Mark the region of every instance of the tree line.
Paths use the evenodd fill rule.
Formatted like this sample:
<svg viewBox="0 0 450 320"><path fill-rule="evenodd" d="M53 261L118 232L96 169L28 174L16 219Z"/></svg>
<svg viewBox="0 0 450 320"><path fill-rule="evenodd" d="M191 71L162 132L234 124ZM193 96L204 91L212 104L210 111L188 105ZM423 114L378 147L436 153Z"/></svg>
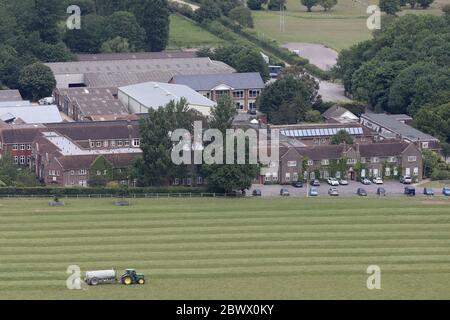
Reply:
<svg viewBox="0 0 450 320"><path fill-rule="evenodd" d="M35 100L50 95L56 84L50 70L41 62L61 62L75 60L74 53L124 52L143 51L160 51L165 49L168 42L169 32L169 17L170 13L167 0L20 0L0 0L0 89L19 89L26 99ZM81 29L69 30L66 26L66 20L69 16L66 11L69 5L78 5L81 9Z"/></svg>
<svg viewBox="0 0 450 320"><path fill-rule="evenodd" d="M337 65L334 72L337 77L341 78L347 92L352 94L354 98L367 102L371 109L379 112L383 111L394 114L403 113L410 115L414 118L414 124L417 128L438 138L444 143L444 150L449 150L445 143L450 143L450 20L449 16L412 15L383 20L382 30L375 32L373 39L358 44L340 53Z"/></svg>

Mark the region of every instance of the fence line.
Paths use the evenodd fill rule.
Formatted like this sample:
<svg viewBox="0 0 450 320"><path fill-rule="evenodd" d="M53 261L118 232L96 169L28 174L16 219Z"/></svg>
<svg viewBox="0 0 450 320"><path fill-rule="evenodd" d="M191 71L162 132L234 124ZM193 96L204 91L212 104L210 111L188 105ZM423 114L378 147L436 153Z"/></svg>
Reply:
<svg viewBox="0 0 450 320"><path fill-rule="evenodd" d="M164 198L230 198L243 198L247 195L241 195L222 193L148 193L146 194L129 194L125 195L105 194L84 194L62 195L57 197L62 199L75 198L96 198L103 199L112 198L119 199L123 198L128 199ZM2 194L0 198L53 198L56 196L54 195L8 195Z"/></svg>

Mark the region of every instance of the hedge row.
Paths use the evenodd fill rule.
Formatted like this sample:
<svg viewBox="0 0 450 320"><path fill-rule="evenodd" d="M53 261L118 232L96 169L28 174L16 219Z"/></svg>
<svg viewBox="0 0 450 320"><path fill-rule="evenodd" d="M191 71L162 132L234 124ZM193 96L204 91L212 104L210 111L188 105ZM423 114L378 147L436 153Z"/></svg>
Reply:
<svg viewBox="0 0 450 320"><path fill-rule="evenodd" d="M202 187L157 187L135 188L79 188L59 188L37 187L29 187L25 188L17 187L2 187L0 190L0 196L32 196L30 195L39 196L52 196L56 195L61 196L73 196L80 195L78 196L95 195L111 195L122 196L139 195L161 193L169 194L190 193L197 194L207 192L207 189Z"/></svg>
<svg viewBox="0 0 450 320"><path fill-rule="evenodd" d="M280 47L276 41L263 38L255 34L245 30L235 23L230 19L226 17L221 17L220 20L221 23L232 30L236 33L263 49L269 53L285 61L291 65L298 65L304 67L308 72L322 80L330 80L330 73L319 68L315 65L309 63L309 60L305 59L285 48Z"/></svg>

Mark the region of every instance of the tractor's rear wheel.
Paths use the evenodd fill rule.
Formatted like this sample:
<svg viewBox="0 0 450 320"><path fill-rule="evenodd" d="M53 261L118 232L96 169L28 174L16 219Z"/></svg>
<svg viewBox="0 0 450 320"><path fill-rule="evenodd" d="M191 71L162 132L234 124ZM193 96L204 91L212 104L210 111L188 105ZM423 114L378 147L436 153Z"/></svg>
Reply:
<svg viewBox="0 0 450 320"><path fill-rule="evenodd" d="M125 277L124 279L123 277L122 283L125 285L131 285L133 281L132 281L131 277Z"/></svg>
<svg viewBox="0 0 450 320"><path fill-rule="evenodd" d="M144 285L145 283L145 279L142 278L138 280L138 284L140 285Z"/></svg>

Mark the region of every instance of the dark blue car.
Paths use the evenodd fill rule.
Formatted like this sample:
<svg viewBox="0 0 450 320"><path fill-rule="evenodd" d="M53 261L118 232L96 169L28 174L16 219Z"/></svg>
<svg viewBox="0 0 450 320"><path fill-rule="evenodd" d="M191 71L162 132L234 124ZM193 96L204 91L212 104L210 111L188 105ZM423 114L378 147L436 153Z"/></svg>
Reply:
<svg viewBox="0 0 450 320"><path fill-rule="evenodd" d="M444 194L442 195L449 196L450 196L450 187L444 187L442 193Z"/></svg>

